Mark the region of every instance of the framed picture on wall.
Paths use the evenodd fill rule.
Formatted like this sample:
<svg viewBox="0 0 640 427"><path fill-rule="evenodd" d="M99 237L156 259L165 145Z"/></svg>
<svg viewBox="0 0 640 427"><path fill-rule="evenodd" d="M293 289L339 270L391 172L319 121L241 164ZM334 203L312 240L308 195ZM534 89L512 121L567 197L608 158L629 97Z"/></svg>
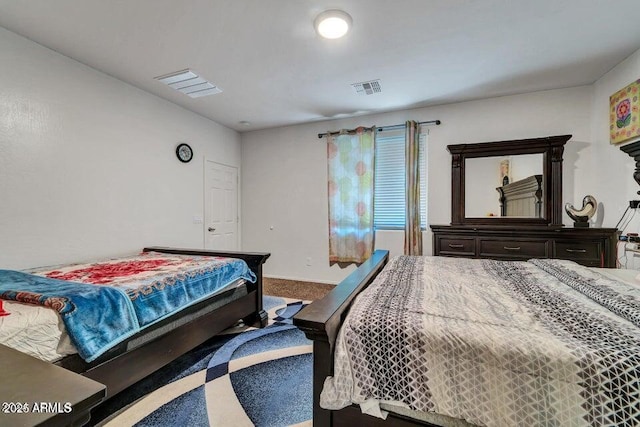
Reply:
<svg viewBox="0 0 640 427"><path fill-rule="evenodd" d="M628 141L632 139L640 138L640 120L639 116L640 112L640 79L619 90L610 96L610 108L609 112L610 124L610 144L616 144Z"/></svg>
<svg viewBox="0 0 640 427"><path fill-rule="evenodd" d="M503 186L509 184L511 177L510 172L511 174L511 170L510 159L505 159L501 161L500 162L500 178L499 185Z"/></svg>

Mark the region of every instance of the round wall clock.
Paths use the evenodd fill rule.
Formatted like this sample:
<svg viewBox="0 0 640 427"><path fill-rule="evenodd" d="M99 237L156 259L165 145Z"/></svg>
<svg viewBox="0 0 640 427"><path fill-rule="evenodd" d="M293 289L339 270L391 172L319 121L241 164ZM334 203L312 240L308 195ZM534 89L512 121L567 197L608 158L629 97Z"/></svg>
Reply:
<svg viewBox="0 0 640 427"><path fill-rule="evenodd" d="M193 152L191 148L188 144L184 143L182 143L177 146L176 150L176 154L178 158L181 162L187 163L192 160L193 156Z"/></svg>

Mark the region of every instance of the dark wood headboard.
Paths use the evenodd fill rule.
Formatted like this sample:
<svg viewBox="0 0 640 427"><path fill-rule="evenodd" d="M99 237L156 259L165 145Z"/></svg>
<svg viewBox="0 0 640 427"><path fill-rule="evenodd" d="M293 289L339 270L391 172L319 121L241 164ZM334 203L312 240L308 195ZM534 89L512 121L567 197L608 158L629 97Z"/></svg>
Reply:
<svg viewBox="0 0 640 427"><path fill-rule="evenodd" d="M500 195L501 216L516 217L527 217L542 218L543 210L543 201L542 197L543 193L542 187L543 183L543 176L541 175L533 175L521 180L496 188Z"/></svg>

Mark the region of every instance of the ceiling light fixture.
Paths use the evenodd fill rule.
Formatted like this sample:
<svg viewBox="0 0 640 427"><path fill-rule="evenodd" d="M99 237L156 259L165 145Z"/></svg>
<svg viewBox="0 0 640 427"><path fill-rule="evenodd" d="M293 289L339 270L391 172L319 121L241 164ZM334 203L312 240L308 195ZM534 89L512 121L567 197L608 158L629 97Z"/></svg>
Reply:
<svg viewBox="0 0 640 427"><path fill-rule="evenodd" d="M315 28L318 34L325 38L332 39L336 39L344 36L350 29L352 22L351 16L345 12L340 10L328 10L319 14L314 21Z"/></svg>

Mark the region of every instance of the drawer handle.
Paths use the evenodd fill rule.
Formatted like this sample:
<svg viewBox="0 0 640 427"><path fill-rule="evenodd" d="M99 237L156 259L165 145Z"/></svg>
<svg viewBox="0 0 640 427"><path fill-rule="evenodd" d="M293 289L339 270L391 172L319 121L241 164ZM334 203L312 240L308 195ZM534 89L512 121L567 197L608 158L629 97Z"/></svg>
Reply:
<svg viewBox="0 0 640 427"><path fill-rule="evenodd" d="M512 247L504 246L503 248L506 250L514 251L518 251L522 248L520 247Z"/></svg>
<svg viewBox="0 0 640 427"><path fill-rule="evenodd" d="M460 248L464 248L464 245L462 244L449 244L448 246L451 248L456 248L456 249Z"/></svg>
<svg viewBox="0 0 640 427"><path fill-rule="evenodd" d="M588 252L584 249L571 249L567 248L566 251L566 252L575 253L585 253Z"/></svg>

